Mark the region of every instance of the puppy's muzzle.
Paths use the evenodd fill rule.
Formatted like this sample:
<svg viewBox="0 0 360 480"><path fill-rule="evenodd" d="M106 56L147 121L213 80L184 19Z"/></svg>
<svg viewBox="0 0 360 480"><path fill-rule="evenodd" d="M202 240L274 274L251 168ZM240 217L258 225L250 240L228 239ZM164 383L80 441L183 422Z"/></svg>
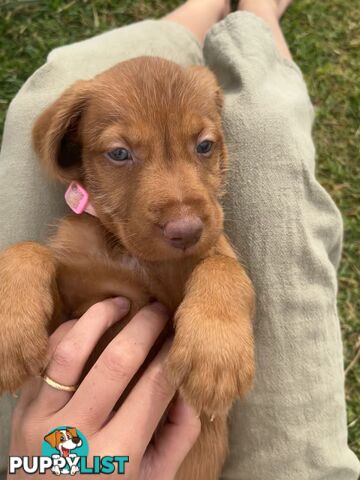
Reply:
<svg viewBox="0 0 360 480"><path fill-rule="evenodd" d="M166 241L175 248L182 249L184 250L196 244L200 240L203 230L203 222L198 216L187 216L179 219L168 221L163 227L163 234Z"/></svg>

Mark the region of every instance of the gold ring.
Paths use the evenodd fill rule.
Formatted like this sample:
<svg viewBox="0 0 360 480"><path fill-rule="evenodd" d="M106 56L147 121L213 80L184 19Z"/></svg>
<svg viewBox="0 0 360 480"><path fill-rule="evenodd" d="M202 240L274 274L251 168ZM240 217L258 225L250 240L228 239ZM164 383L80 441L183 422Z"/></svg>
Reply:
<svg viewBox="0 0 360 480"><path fill-rule="evenodd" d="M77 390L78 386L79 385L72 385L70 386L61 384L57 382L52 379L47 375L45 373L41 375L42 378L48 385L57 390L70 392L74 392Z"/></svg>

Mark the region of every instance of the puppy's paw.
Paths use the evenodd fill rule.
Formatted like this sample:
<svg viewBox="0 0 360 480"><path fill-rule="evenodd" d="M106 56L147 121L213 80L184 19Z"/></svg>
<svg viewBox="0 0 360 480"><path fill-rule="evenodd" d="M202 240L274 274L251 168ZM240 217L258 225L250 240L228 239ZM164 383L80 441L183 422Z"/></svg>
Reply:
<svg viewBox="0 0 360 480"><path fill-rule="evenodd" d="M0 394L4 392L14 392L24 383L28 376L39 374L45 365L48 337L45 327L36 326L25 329L16 329L10 333L6 331L6 338L0 335ZM0 323L3 319L1 310L2 306L0 303ZM30 316L28 324L33 324L32 319ZM17 323L10 317L9 322ZM22 320L27 320L23 315Z"/></svg>
<svg viewBox="0 0 360 480"><path fill-rule="evenodd" d="M190 310L186 304L186 308L179 307L176 322L176 332L173 344L167 362L168 374L183 395L194 407L200 413L204 413L212 419L227 412L236 398L243 397L251 387L254 375L254 351L252 333L246 329L238 318L226 318L226 309L221 318L213 318L207 315L207 309L192 305Z"/></svg>
<svg viewBox="0 0 360 480"><path fill-rule="evenodd" d="M13 247L0 254L0 393L7 391L13 392L18 389L28 376L39 373L42 369L46 360L46 353L48 341L47 327L52 316L54 302L52 289L54 274L51 261L45 247L30 243L24 243Z"/></svg>

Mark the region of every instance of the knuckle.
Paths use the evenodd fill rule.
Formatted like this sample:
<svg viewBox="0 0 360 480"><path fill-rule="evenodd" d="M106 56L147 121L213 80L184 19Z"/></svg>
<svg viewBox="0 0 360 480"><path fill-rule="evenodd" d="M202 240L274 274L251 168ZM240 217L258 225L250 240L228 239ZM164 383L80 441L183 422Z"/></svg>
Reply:
<svg viewBox="0 0 360 480"><path fill-rule="evenodd" d="M102 363L109 374L117 378L122 378L131 376L137 369L136 359L132 353L128 348L121 344L116 344L110 347L104 351L102 358Z"/></svg>
<svg viewBox="0 0 360 480"><path fill-rule="evenodd" d="M151 390L157 397L162 398L167 398L173 395L175 390L174 386L170 382L167 377L165 365L162 362L150 367L148 374L148 384Z"/></svg>
<svg viewBox="0 0 360 480"><path fill-rule="evenodd" d="M73 342L69 339L68 339L61 342L56 348L53 354L52 360L59 366L64 367L73 366L76 362L76 361L79 356L78 350Z"/></svg>

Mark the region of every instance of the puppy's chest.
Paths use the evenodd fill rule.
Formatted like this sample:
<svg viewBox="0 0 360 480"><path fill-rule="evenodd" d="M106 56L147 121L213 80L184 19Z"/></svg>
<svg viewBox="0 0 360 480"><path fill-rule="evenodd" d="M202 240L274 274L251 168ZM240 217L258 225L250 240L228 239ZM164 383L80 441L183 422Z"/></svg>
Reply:
<svg viewBox="0 0 360 480"><path fill-rule="evenodd" d="M151 297L167 305L171 310L175 310L182 300L184 295L185 287L187 281L195 265L195 261L174 262L150 263L142 262L138 259L128 254L124 254L118 259L117 263L119 270L128 272L131 276L135 275L139 282L145 286Z"/></svg>
<svg viewBox="0 0 360 480"><path fill-rule="evenodd" d="M142 307L150 301L155 300L159 301L166 305L170 311L175 311L183 298L188 272L181 268L177 269L173 266L150 266L142 264L139 260L127 254L110 257L99 254L95 256L84 255L62 261L58 269L57 283L62 301L64 315L78 318L93 304L110 297L123 296L129 298L135 311Z"/></svg>
<svg viewBox="0 0 360 480"><path fill-rule="evenodd" d="M121 243L115 242L113 237L108 236L101 225L93 218L84 217L78 218L71 217L62 222L56 236L51 240L50 245L59 264L57 279L58 286L63 303L63 310L66 315L79 316L93 304L106 298L121 295L128 297L136 307L140 308L150 300L155 299L165 304L171 311L175 311L183 299L186 283L192 271L200 260L193 258L185 258L179 261L150 262L142 260L130 254Z"/></svg>

